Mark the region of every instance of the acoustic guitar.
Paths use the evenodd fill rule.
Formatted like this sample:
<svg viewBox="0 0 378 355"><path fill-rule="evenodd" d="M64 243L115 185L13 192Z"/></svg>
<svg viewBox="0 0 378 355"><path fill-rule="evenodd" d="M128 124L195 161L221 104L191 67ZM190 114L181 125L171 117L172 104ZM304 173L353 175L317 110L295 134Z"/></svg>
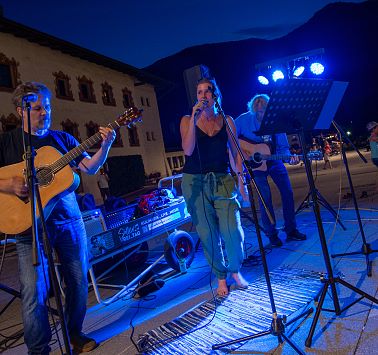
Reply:
<svg viewBox="0 0 378 355"><path fill-rule="evenodd" d="M35 163L36 174L44 215L46 219L60 198L75 190L79 186L80 180L79 176L75 173L69 165L69 163L94 145L102 140L101 134L98 132L79 145L63 155L58 150L48 145L36 150ZM7 234L19 234L28 230L32 226L31 213L30 198L21 198L14 194L0 192L0 204L2 211L0 214L0 232ZM114 130L116 130L123 126L131 127L141 120L142 116L140 110L133 107L128 109L113 122L107 125ZM17 176L25 178L25 161L19 163L10 165L0 168L0 179L8 179ZM37 211L37 216L39 221L39 211Z"/></svg>
<svg viewBox="0 0 378 355"><path fill-rule="evenodd" d="M246 158L249 160L252 170L263 171L267 171L267 166L266 161L271 160L289 160L293 155L282 155L272 154L268 145L264 143L254 143L244 137L239 137L239 143L241 148ZM321 151L315 151L307 153L307 158L310 160L323 160L323 155ZM299 159L303 160L303 155L296 155Z"/></svg>

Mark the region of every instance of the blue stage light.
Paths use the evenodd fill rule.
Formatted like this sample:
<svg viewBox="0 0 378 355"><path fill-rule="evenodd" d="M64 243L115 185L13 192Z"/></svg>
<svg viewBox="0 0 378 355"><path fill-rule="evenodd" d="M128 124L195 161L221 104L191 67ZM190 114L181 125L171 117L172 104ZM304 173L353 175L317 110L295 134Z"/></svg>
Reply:
<svg viewBox="0 0 378 355"><path fill-rule="evenodd" d="M304 72L305 68L302 64L301 66L296 67L293 72L293 76L298 77Z"/></svg>
<svg viewBox="0 0 378 355"><path fill-rule="evenodd" d="M276 82L279 79L284 79L284 75L282 71L280 70L275 70L272 75L272 79Z"/></svg>
<svg viewBox="0 0 378 355"><path fill-rule="evenodd" d="M324 71L324 66L320 63L319 62L315 62L310 65L310 69L313 74L318 75L322 74Z"/></svg>
<svg viewBox="0 0 378 355"><path fill-rule="evenodd" d="M264 76L263 75L259 75L258 77L258 81L263 85L267 85L269 84L269 80Z"/></svg>

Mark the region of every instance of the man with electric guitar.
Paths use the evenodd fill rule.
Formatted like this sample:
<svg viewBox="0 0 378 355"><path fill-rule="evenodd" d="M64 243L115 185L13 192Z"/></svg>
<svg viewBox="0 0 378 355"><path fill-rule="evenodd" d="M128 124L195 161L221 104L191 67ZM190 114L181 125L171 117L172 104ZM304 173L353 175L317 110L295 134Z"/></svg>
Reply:
<svg viewBox="0 0 378 355"><path fill-rule="evenodd" d="M99 132L81 144L67 132L51 130L51 93L45 85L35 82L26 82L15 89L13 100L17 113L23 119L24 127L0 134L0 190L0 200L2 208L10 212L8 218L0 218L0 231L7 234L15 234L18 255L25 342L30 353L47 354L50 350L51 332L46 304L49 286L46 257L41 247L41 265L35 268L32 263L31 213L28 188L24 177L25 165L23 161L24 149L23 140L27 141L28 122L26 110L22 108L22 103L26 96L34 97L31 101L30 117L33 148L37 150L35 160L38 184L49 234L49 239L58 256L65 285L65 313L71 344L75 352L88 352L97 346L96 341L82 334L82 326L85 315L88 289L87 274L88 264L86 234L81 214L73 191L77 186L77 176L73 169L92 175L102 166L106 159L110 148L116 136L115 129L120 127L120 123L99 128ZM100 148L91 158L85 150L102 140Z"/></svg>
<svg viewBox="0 0 378 355"><path fill-rule="evenodd" d="M300 159L296 156L290 155L288 142L286 134L277 134L270 136L257 136L254 132L259 130L269 99L268 95L260 94L253 97L247 106L249 111L241 115L235 120L240 146L246 158L250 160L254 175L255 181L268 208L275 221L271 192L268 180L269 175L278 188L281 196L282 202L284 222L284 230L287 236L287 240L306 240L306 235L298 231L296 225L293 193L287 170L282 161L287 161L293 165L298 164ZM265 234L269 237L271 245L275 247L282 247L282 242L278 235L278 231L276 227L276 223L271 224L264 208L260 200L261 216ZM244 201L248 201L248 193L239 178L239 190Z"/></svg>

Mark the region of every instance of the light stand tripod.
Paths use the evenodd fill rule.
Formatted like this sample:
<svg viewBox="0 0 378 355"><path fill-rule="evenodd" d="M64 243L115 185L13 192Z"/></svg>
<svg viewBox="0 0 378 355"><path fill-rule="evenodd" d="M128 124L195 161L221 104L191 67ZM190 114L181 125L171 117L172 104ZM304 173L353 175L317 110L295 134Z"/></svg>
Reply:
<svg viewBox="0 0 378 355"><path fill-rule="evenodd" d="M341 145L341 149L343 160L345 167L351 192L353 202L356 213L357 218L360 232L363 243L361 251L350 252L348 253L332 254L331 257L333 258L341 256L355 255L360 254L365 255L367 271L367 276L370 277L372 276L372 261L369 260L369 256L371 253L378 252L378 250L373 250L368 242L367 243L364 231L362 224L355 192L352 180L350 173L348 161L346 156L345 147L343 139L347 140L348 142L358 154L361 159L366 163L368 162L363 155L359 151L350 140L349 138L338 124L334 120L332 123L342 139Z"/></svg>
<svg viewBox="0 0 378 355"><path fill-rule="evenodd" d="M245 180L245 184L247 184L249 194L249 198L252 212L252 216L256 231L266 283L272 311L272 320L270 329L262 332L226 342L213 345L212 348L214 350L226 347L233 344L243 342L268 335L272 335L277 337L279 343L283 343L283 339L299 354L304 354L301 350L285 333L285 323L288 325L294 322L300 318L306 316L312 312L311 308L293 319L290 322L286 323L286 316L281 316L277 314L271 283L264 246L262 241L261 230L258 221L257 210L254 202L252 186L253 185L267 213L269 219L273 224L273 218L253 178L252 170L246 161L238 143L237 139L234 135L226 116L223 111L216 97L213 92L213 96L217 110L222 115L224 122L236 148L238 155L242 161L242 165L248 173Z"/></svg>
<svg viewBox="0 0 378 355"><path fill-rule="evenodd" d="M317 202L324 207L332 214L336 221L342 228L344 230L346 230L346 228L342 222L339 215L337 213L334 209L328 202L321 194L315 186L315 192L317 196ZM313 206L314 201L313 203L312 194L310 190L295 212L295 214L297 214L310 207Z"/></svg>
<svg viewBox="0 0 378 355"><path fill-rule="evenodd" d="M37 100L37 94L28 94L23 97L23 104L25 104L27 115L27 145L24 140L26 168L26 178L29 191L29 198L31 206L32 224L32 237L33 267L40 265L39 256L38 220L37 217L37 206L42 227L43 244L48 262L48 266L51 278L57 310L59 315L60 323L62 331L66 354L72 354L70 342L61 299L59 286L55 270L52 250L48 236L48 233L41 200L39 190L34 161L35 152L32 145L31 122L30 113L31 107L30 103ZM22 134L24 138L25 123L23 119L23 127Z"/></svg>
<svg viewBox="0 0 378 355"><path fill-rule="evenodd" d="M346 228L342 222L339 215L323 196L321 194L317 188L315 186L315 192L317 196L317 200L320 205L321 205L329 211L335 219L337 223L341 226L343 230L346 230ZM312 193L310 189L307 194L295 212L295 216L296 215L304 210L313 206L313 202L312 197L311 198ZM304 151L306 147L302 146L302 150Z"/></svg>
<svg viewBox="0 0 378 355"><path fill-rule="evenodd" d="M290 79L292 80L283 81L274 91L263 120L266 126L279 126L282 131L294 131L299 132L301 146L305 148L305 137L304 132L316 129L328 129L331 123L331 119L335 114L346 89L347 83L339 82L332 82L328 80L304 79ZM320 293L320 297L305 345L311 347L312 339L320 313L323 309L323 305L329 286L331 289L335 315L339 315L344 311L362 299L366 298L373 302L378 303L378 299L375 298L338 277L334 277L321 217L318 199L310 162L306 154L304 154L304 162L313 202L313 208L316 220L322 251L327 272L327 277L322 278L323 287ZM362 296L341 310L338 296L336 288L336 282L344 286ZM285 102L284 106L281 102Z"/></svg>

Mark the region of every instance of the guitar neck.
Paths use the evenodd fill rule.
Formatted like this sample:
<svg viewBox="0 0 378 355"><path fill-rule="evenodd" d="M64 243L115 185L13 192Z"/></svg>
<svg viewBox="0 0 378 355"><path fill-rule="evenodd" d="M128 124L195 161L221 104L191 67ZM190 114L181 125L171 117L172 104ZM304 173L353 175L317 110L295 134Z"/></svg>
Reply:
<svg viewBox="0 0 378 355"><path fill-rule="evenodd" d="M98 132L87 139L78 146L72 149L51 165L51 167L54 173L58 172L60 170L67 165L73 160L79 156L92 147L92 146L101 141L102 137L100 132ZM114 130L120 129L120 126L116 120L115 122L108 124L108 127Z"/></svg>
<svg viewBox="0 0 378 355"><path fill-rule="evenodd" d="M278 154L270 155L266 155L262 154L261 157L264 160L288 160L294 155L276 155ZM300 159L304 158L303 157L303 155L295 155Z"/></svg>

